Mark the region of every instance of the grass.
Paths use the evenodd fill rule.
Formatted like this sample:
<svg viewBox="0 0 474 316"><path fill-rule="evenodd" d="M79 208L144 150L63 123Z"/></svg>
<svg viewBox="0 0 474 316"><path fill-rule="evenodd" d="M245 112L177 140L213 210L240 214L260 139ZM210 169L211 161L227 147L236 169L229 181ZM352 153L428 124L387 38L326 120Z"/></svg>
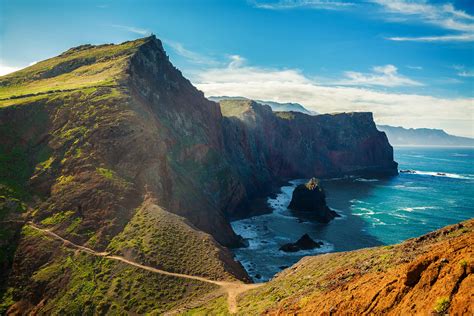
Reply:
<svg viewBox="0 0 474 316"><path fill-rule="evenodd" d="M57 185L60 186L65 186L73 182L74 180L74 176L72 175L62 175L58 178L57 179Z"/></svg>
<svg viewBox="0 0 474 316"><path fill-rule="evenodd" d="M197 308L193 308L187 311L182 314L184 316L198 316L217 315L221 316L230 315L228 309L228 305L227 300L225 296L221 296L208 302L203 306Z"/></svg>
<svg viewBox="0 0 474 316"><path fill-rule="evenodd" d="M253 101L251 100L233 100L230 99L226 100L222 100L219 102L221 110L223 116L230 117L238 117L240 116L251 109Z"/></svg>
<svg viewBox="0 0 474 316"><path fill-rule="evenodd" d="M100 258L77 252L61 247L53 260L42 266L32 275L28 282L33 286L62 283L62 287L56 287L57 291L51 293L45 305L41 307L39 313L55 315L79 315L110 314L117 315L154 313L152 314L160 314L212 291L216 290L216 286L198 281L172 277L149 272L111 260ZM29 243L33 243L43 249L58 247L57 241L42 238L41 232L33 234L27 233L26 237ZM10 299L4 305L10 305L14 302L13 298L20 289L14 289L6 293Z"/></svg>
<svg viewBox="0 0 474 316"><path fill-rule="evenodd" d="M15 303L15 302L13 298L14 289L10 287L11 288L7 288L0 297L0 314L2 315L6 315L6 312L9 307Z"/></svg>
<svg viewBox="0 0 474 316"><path fill-rule="evenodd" d="M66 230L67 233L70 234L76 233L82 221L82 219L81 217L77 217L73 219L71 223Z"/></svg>
<svg viewBox="0 0 474 316"><path fill-rule="evenodd" d="M445 314L448 310L450 305L450 299L446 297L442 297L437 300L433 309L437 314L441 315Z"/></svg>
<svg viewBox="0 0 474 316"><path fill-rule="evenodd" d="M282 119L289 120L293 120L295 118L295 114L291 112L275 112L275 115L280 118Z"/></svg>
<svg viewBox="0 0 474 316"><path fill-rule="evenodd" d="M98 173L107 179L112 180L113 180L114 176L114 172L112 170L104 168L98 168L96 169Z"/></svg>
<svg viewBox="0 0 474 316"><path fill-rule="evenodd" d="M110 314L117 315L154 313L159 314L193 300L217 289L214 285L197 281L166 276L142 270L116 261L96 257L60 246L61 244L40 232L26 225L22 233L25 243L34 247L37 251L28 252L20 259L30 264L36 262L35 258L39 251L56 254L48 262L36 268L32 276L24 280L28 287L47 287L54 286L56 290L50 293L45 305L40 308L39 314L64 315L79 315ZM14 303L14 297L22 297L17 294L24 290L20 286L5 292L4 298L5 308Z"/></svg>
<svg viewBox="0 0 474 316"><path fill-rule="evenodd" d="M71 216L75 214L75 211L62 211L64 212L59 212L41 221L41 224L49 226L52 226L60 224L68 220Z"/></svg>
<svg viewBox="0 0 474 316"><path fill-rule="evenodd" d="M163 210L157 206L146 206L137 210L133 217L122 232L112 239L107 249L110 252L122 255L126 253L131 254L141 263L160 268L168 271L194 275L200 275L215 279L234 279L231 275L226 272L220 257L220 250L209 236L190 227L179 217Z"/></svg>
<svg viewBox="0 0 474 316"><path fill-rule="evenodd" d="M140 38L139 40L128 42L118 45L108 45L92 46L73 49L56 57L40 62L34 65L0 78L0 99L15 98L23 96L36 96L33 94L50 93L60 91L82 89L93 86L115 86L118 80L122 79L123 70L126 66L129 58L145 40Z"/></svg>

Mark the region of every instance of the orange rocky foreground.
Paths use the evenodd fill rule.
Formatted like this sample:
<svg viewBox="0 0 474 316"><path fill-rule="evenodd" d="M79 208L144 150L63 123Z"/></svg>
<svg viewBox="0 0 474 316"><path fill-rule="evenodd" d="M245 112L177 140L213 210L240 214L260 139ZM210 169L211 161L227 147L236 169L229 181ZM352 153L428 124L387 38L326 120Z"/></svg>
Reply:
<svg viewBox="0 0 474 316"><path fill-rule="evenodd" d="M240 300L240 312L244 314L252 312L274 315L290 315L297 314L308 315L351 314L355 315L370 314L410 315L414 314L427 315L474 315L474 254L473 250L474 238L474 220L471 220L436 231L415 239L411 239L399 245L383 247L305 258L294 266L284 271L272 281L260 288L246 293Z"/></svg>

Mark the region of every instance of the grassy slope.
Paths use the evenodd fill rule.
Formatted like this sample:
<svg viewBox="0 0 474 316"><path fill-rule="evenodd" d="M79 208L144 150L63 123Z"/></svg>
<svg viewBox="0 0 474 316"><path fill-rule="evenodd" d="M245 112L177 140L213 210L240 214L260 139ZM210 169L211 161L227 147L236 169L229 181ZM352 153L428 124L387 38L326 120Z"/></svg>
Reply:
<svg viewBox="0 0 474 316"><path fill-rule="evenodd" d="M234 116L237 117L241 116L244 113L252 109L252 100L234 100L228 99L230 100L223 100L219 102L221 110L223 116L230 117Z"/></svg>
<svg viewBox="0 0 474 316"><path fill-rule="evenodd" d="M63 90L80 89L93 86L114 86L123 74L123 70L126 65L128 59L138 48L144 41L144 39L128 42L119 45L81 46L73 48L58 56L38 63L34 65L0 78L0 100L5 101L0 103L0 107L13 104L13 102L4 100L10 98L15 98L27 95L45 93L58 90Z"/></svg>
<svg viewBox="0 0 474 316"><path fill-rule="evenodd" d="M87 46L72 49L61 55L0 78L0 179L0 219L19 219L26 216L65 237L92 247L105 248L131 212L132 220L110 245L111 249L129 254L132 248L136 258L170 270L203 275L213 273L213 278L232 279L231 275L224 271L219 249L208 236L193 229L180 218L159 209L152 212L140 211L134 216L135 209L126 203L131 197L140 198L135 191L133 180L127 176L127 170L116 169L110 159L116 158L117 143L122 135L139 136L138 132L143 130L140 119L143 114L131 98L123 81L128 60L145 40L141 39L119 45ZM1 283L7 287L0 288L0 314L13 304L21 311L31 308L26 302L37 296L46 300L37 306L37 312L79 311L81 307L91 313L107 310L114 314L128 311L136 313L151 312L161 313L215 289L208 284L152 274L114 263L73 253L47 239L30 232L25 228L20 236L21 226L8 227L4 225L0 231L0 263L8 273L15 253L15 278ZM3 203L8 198L8 209ZM26 213L26 204L32 207ZM84 203L82 209L78 208L79 203Z"/></svg>
<svg viewBox="0 0 474 316"><path fill-rule="evenodd" d="M20 276L30 280L29 284L24 289L9 288L3 302L13 302L13 297L21 291L28 292L34 292L40 287L45 287L47 300L40 304L37 312L56 315L100 314L152 313L158 314L181 305L214 290L215 286L197 281L161 275L145 271L106 259L102 259L77 252L58 246L58 241L53 240L26 226L22 233L22 251L37 254L37 260L44 261L40 268L35 271L25 271L25 275ZM50 257L44 258L45 254ZM40 245L41 249L36 248Z"/></svg>
<svg viewBox="0 0 474 316"><path fill-rule="evenodd" d="M220 259L222 255L217 244L210 236L191 227L179 216L169 213L154 204L146 204L137 211L132 219L120 234L113 238L106 251L126 257L131 257L144 264L156 267L167 271L193 275L197 275L220 280L236 280L226 270L223 263Z"/></svg>

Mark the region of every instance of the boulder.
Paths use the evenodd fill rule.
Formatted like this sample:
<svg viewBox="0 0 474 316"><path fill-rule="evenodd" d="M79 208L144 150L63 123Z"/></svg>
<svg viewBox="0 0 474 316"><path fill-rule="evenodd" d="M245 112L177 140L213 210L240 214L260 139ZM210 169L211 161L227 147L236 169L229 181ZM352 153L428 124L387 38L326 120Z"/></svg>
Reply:
<svg viewBox="0 0 474 316"><path fill-rule="evenodd" d="M305 184L301 184L296 187L293 192L291 201L288 208L294 211L299 215L323 223L327 223L334 218L339 216L335 211L330 210L326 203L326 197L323 189L316 178L312 178Z"/></svg>
<svg viewBox="0 0 474 316"><path fill-rule="evenodd" d="M299 240L294 243L289 243L285 244L278 249L285 252L296 252L302 250L310 250L315 248L319 248L324 244L321 242L315 242L308 234L304 234Z"/></svg>

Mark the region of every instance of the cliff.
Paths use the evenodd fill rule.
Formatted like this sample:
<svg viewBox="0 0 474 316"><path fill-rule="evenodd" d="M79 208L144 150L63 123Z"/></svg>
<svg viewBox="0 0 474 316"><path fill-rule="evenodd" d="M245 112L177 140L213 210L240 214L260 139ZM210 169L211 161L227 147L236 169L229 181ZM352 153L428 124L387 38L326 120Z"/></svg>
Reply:
<svg viewBox="0 0 474 316"><path fill-rule="evenodd" d="M159 40L153 36L116 45L83 45L0 79L0 202L2 227L0 293L3 297L0 309L24 313L47 313L53 310L75 312L142 313L148 311L160 313L212 292L216 289L199 281L187 281L171 276L161 276L58 246L57 242L40 234L24 223L30 221L74 243L99 252L107 252L147 266L219 280L248 280L247 274L225 246L239 245L239 238L231 228L226 217L239 212L238 206L268 189L270 184L287 177L300 177L308 174L324 176L369 172L392 175L396 170L390 146L383 134L376 131L370 113L312 117L307 115L283 112L275 115L268 106L251 104L228 109L206 99L170 62Z"/></svg>
<svg viewBox="0 0 474 316"><path fill-rule="evenodd" d="M220 101L221 110L224 117L224 133L225 147L230 160L242 177L249 197L261 191L262 184L269 183L276 179L305 178L312 176L320 178L338 177L348 175L377 176L389 176L397 174L397 163L393 161L393 150L384 133L377 130L371 113L362 112L319 115L314 116L296 112L272 112L271 107L250 100L229 99Z"/></svg>

